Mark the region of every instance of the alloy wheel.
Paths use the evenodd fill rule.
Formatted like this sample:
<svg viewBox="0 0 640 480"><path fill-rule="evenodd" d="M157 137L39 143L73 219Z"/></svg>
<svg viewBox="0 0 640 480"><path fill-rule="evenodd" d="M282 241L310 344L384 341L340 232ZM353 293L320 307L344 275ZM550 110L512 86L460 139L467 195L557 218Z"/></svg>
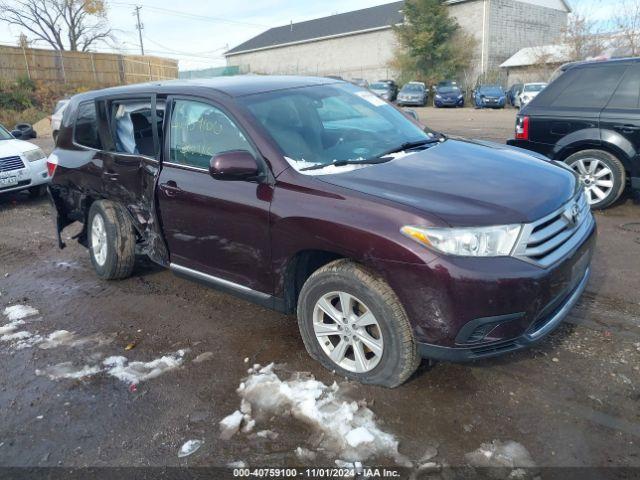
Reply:
<svg viewBox="0 0 640 480"><path fill-rule="evenodd" d="M316 338L323 351L335 364L348 371L359 373L365 373L375 368L381 360L384 350L384 343L380 326L374 314L361 300L352 295L345 292L331 292L324 295L315 303L313 314L313 327Z"/></svg>
<svg viewBox="0 0 640 480"><path fill-rule="evenodd" d="M583 158L576 161L570 165L578 174L585 187L588 203L591 205L601 202L610 195L614 187L613 171L601 160L594 158Z"/></svg>
<svg viewBox="0 0 640 480"><path fill-rule="evenodd" d="M107 256L107 235L104 220L100 214L96 214L93 218L91 226L91 249L95 260L98 265L101 266L105 264Z"/></svg>

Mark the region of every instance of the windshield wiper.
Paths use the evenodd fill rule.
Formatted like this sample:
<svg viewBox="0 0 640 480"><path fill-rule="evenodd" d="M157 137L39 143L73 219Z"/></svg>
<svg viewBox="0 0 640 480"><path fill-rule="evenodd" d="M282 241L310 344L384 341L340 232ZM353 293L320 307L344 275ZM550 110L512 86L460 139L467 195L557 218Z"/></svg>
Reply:
<svg viewBox="0 0 640 480"><path fill-rule="evenodd" d="M406 142L400 145L390 149L378 155L378 157L384 157L391 154L413 149L419 147L429 144L434 143L438 143L439 140L434 138L435 139L426 139L410 142Z"/></svg>
<svg viewBox="0 0 640 480"><path fill-rule="evenodd" d="M348 165L371 164L378 164L387 162L393 159L390 157L386 157L382 155L381 156L369 159L353 160L337 160L333 162L326 164L319 164L303 168L299 171L306 171L311 170L322 169L330 166L334 166L339 167Z"/></svg>

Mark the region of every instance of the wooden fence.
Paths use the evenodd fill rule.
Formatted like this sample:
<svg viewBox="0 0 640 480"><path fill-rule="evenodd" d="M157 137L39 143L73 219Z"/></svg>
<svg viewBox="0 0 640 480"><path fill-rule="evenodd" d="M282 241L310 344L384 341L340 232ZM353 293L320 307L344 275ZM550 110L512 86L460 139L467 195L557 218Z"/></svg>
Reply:
<svg viewBox="0 0 640 480"><path fill-rule="evenodd" d="M25 48L10 46L0 46L0 80L13 80L23 77L42 81L101 86L108 86L178 78L178 61L154 56L126 55L104 53L80 52Z"/></svg>

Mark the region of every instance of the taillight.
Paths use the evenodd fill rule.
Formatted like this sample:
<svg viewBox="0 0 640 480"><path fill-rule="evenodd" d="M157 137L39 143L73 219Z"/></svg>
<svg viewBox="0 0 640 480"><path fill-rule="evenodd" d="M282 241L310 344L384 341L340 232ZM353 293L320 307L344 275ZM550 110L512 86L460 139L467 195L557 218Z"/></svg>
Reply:
<svg viewBox="0 0 640 480"><path fill-rule="evenodd" d="M53 177L54 174L57 167L57 159L54 155L50 155L47 159L47 168L49 177Z"/></svg>
<svg viewBox="0 0 640 480"><path fill-rule="evenodd" d="M529 119L528 115L523 117L517 117L515 135L516 139L520 139L527 140L529 139Z"/></svg>

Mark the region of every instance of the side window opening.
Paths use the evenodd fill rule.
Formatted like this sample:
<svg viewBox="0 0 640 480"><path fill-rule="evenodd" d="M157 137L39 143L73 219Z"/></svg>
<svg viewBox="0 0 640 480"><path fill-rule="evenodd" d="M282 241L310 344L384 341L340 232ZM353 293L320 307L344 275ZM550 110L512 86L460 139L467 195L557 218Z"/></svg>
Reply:
<svg viewBox="0 0 640 480"><path fill-rule="evenodd" d="M80 104L78 108L74 129L74 142L80 145L96 149L102 149L102 145L98 133L97 116L95 102L93 101L89 101Z"/></svg>
<svg viewBox="0 0 640 480"><path fill-rule="evenodd" d="M640 66L634 65L629 67L615 92L607 105L606 109L637 109L639 104L640 88Z"/></svg>
<svg viewBox="0 0 640 480"><path fill-rule="evenodd" d="M151 107L151 99L147 100L137 100L117 101L111 102L111 126L115 142L115 150L121 153L142 155L154 158L157 156L153 136L153 117ZM158 101L156 107L156 115L159 146L162 141L162 128L165 106L164 102Z"/></svg>
<svg viewBox="0 0 640 480"><path fill-rule="evenodd" d="M243 133L233 121L221 110L211 105L201 102L189 100L176 100L172 111L170 129L170 162L199 168L208 169L212 157L219 153L235 150L245 150L251 152L255 157L255 151Z"/></svg>

